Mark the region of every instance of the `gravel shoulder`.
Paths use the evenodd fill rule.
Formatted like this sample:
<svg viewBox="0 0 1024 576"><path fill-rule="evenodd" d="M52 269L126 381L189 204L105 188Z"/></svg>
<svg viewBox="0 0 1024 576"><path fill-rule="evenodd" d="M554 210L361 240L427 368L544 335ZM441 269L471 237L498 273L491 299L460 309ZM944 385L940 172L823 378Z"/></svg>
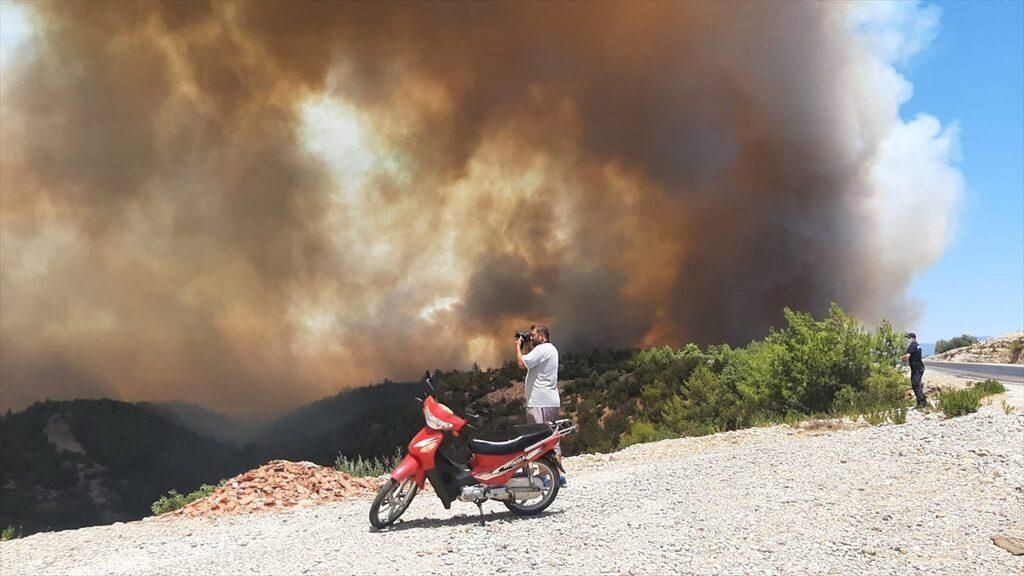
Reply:
<svg viewBox="0 0 1024 576"><path fill-rule="evenodd" d="M563 574L968 574L991 575L1024 573L1024 556L1015 556L991 543L993 533L1024 529L1024 417L985 406L978 413L945 421L937 414L910 413L907 425L809 431L779 426L638 445L611 455L586 455L567 459L570 485L544 515L529 519L513 518L500 503L485 503L486 527L476 525L476 506L456 502L449 512L429 493L421 494L404 514L405 521L389 531L371 532L367 518L368 498L279 512L217 518L169 518L43 534L0 543L0 574L384 574L521 573L524 569Z"/></svg>

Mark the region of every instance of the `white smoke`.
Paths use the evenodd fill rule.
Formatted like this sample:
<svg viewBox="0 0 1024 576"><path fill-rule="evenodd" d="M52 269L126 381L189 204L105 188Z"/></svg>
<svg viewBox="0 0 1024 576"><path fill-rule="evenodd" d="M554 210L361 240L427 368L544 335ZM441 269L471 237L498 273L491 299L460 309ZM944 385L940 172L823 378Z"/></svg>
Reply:
<svg viewBox="0 0 1024 576"><path fill-rule="evenodd" d="M907 121L899 116L898 109L912 97L914 87L899 71L917 54L926 49L939 32L941 11L937 6L894 1L857 3L851 6L850 21L862 46L862 81L856 84L864 89L862 102L873 106L877 122L883 131L867 176L869 191L867 197L868 222L874 226L873 243L865 248L876 252L876 289L880 291L906 291L914 276L925 271L941 258L956 232L958 207L965 188L964 178L956 166L960 158L959 126L955 121L944 127L936 117L922 113ZM886 317L902 322L912 322L921 311L921 303L892 297L871 299L882 308L857 311L864 319L875 320Z"/></svg>

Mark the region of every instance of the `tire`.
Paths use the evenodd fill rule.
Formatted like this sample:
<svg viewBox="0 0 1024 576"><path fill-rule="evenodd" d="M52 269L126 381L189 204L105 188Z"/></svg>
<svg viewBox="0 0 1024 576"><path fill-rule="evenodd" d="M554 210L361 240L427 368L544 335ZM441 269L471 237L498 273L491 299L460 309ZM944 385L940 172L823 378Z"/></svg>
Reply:
<svg viewBox="0 0 1024 576"><path fill-rule="evenodd" d="M414 479L410 477L400 483L392 478L379 489L370 508L369 517L371 525L377 529L383 529L394 523L406 510L418 491L418 487Z"/></svg>
<svg viewBox="0 0 1024 576"><path fill-rule="evenodd" d="M550 453L530 464L535 467L534 474L540 474L548 478L550 487L542 490L542 495L537 503L526 504L527 501L508 501L502 502L510 511L519 516L531 516L543 512L556 498L560 487L559 478L559 468Z"/></svg>

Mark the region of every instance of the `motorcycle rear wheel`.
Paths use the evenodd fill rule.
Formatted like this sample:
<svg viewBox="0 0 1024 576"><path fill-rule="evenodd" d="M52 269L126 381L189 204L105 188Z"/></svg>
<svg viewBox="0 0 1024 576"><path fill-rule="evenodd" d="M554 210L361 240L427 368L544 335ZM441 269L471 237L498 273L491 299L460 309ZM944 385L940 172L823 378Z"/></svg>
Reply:
<svg viewBox="0 0 1024 576"><path fill-rule="evenodd" d="M369 514L370 524L377 529L382 529L394 523L408 507L418 491L418 487L414 479L410 477L400 483L392 478L379 489L371 506Z"/></svg>
<svg viewBox="0 0 1024 576"><path fill-rule="evenodd" d="M514 500L502 502L510 511L519 516L530 516L538 514L546 509L556 499L559 489L559 470L552 456L549 454L530 464L533 468L532 472L535 477L539 476L543 479L547 478L547 487L542 489L542 494L538 500Z"/></svg>

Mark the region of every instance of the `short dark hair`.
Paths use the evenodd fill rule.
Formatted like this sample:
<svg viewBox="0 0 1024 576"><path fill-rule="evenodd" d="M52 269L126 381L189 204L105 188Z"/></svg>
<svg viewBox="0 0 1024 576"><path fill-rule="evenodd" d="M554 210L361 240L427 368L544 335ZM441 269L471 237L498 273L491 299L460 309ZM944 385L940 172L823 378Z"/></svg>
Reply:
<svg viewBox="0 0 1024 576"><path fill-rule="evenodd" d="M543 334L546 340L550 341L550 335L548 326L544 325L533 325L530 330L534 330L539 333Z"/></svg>
<svg viewBox="0 0 1024 576"><path fill-rule="evenodd" d="M906 334L906 338L907 337L911 339L916 339L916 334L912 332L910 332Z"/></svg>

